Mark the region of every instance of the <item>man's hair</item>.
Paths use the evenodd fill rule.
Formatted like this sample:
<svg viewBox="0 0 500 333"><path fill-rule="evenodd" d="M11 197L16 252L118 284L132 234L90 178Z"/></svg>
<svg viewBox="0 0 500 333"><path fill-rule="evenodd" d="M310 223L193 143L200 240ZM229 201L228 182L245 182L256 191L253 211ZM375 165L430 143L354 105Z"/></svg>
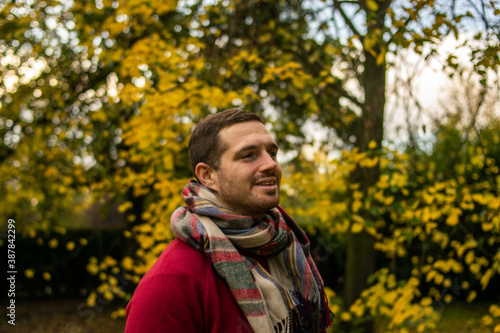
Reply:
<svg viewBox="0 0 500 333"><path fill-rule="evenodd" d="M197 124L193 132L189 141L189 155L191 163L191 167L194 175L196 176L196 167L198 163L202 162L207 164L216 170L220 167L220 162L222 154L229 148L226 143L222 143L219 135L220 131L227 127L240 123L256 121L264 124L263 119L258 115L254 113L238 109L230 109L206 117Z"/></svg>

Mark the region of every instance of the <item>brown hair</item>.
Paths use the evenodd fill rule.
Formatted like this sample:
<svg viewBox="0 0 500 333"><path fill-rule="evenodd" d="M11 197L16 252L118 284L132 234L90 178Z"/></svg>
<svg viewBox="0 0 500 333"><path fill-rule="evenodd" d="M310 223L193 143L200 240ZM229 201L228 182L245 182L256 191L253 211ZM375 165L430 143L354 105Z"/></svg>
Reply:
<svg viewBox="0 0 500 333"><path fill-rule="evenodd" d="M245 122L257 121L264 124L263 119L258 115L254 113L238 109L230 109L206 117L197 124L193 132L189 141L189 155L191 163L191 167L194 175L196 175L195 170L198 163L202 162L207 164L216 170L220 167L220 160L223 153L228 149L227 145L220 142L219 134L221 130L232 125Z"/></svg>

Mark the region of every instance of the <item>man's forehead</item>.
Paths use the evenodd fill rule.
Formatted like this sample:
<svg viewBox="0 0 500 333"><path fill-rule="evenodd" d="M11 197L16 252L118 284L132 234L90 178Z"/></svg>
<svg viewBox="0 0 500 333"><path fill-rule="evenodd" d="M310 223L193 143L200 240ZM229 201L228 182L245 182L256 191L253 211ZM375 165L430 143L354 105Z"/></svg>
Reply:
<svg viewBox="0 0 500 333"><path fill-rule="evenodd" d="M221 137L229 147L232 150L238 150L246 146L253 145L277 146L277 145L264 125L259 122L248 122L244 123L240 123L229 126L220 131Z"/></svg>

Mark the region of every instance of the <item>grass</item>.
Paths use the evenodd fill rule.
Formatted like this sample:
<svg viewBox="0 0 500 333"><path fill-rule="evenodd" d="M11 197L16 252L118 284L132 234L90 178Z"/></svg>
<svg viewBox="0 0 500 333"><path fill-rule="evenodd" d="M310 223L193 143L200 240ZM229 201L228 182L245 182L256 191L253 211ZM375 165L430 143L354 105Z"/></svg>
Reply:
<svg viewBox="0 0 500 333"><path fill-rule="evenodd" d="M85 304L84 300L72 299L65 299L61 300L16 300L16 315L15 328L7 323L8 318L3 314L0 318L0 332L58 333L108 333L123 332L125 327L125 321L123 318L115 319L111 319L110 314L121 306L112 304L104 305L99 308L90 309ZM2 309L5 309L4 304L2 304Z"/></svg>
<svg viewBox="0 0 500 333"><path fill-rule="evenodd" d="M428 330L424 332L441 333L475 333L492 332L492 327L488 328L482 327L482 317L488 313L489 303L476 303L472 304L460 302L456 302L449 304L438 304L435 308L436 311L441 314L441 318L436 328L432 331ZM381 333L386 332L385 328L388 322L387 318L382 318L376 322L376 333ZM417 331L409 329L412 333Z"/></svg>
<svg viewBox="0 0 500 333"><path fill-rule="evenodd" d="M109 318L112 312L123 305L110 304L91 309L86 306L83 300L73 299L64 299L62 300L30 300L26 301L20 300L16 303L16 325L14 330L7 322L7 318L4 314L0 318L0 332L15 332L48 333L113 333L123 332L125 327L125 318L113 319ZM488 311L488 304L466 304L457 302L451 304L447 304L437 310L443 314L437 329L432 332L441 333L449 332L458 333L466 332L473 333L491 332L491 329L481 328L481 319ZM378 328L376 332L384 332L383 328ZM4 304L0 306L5 309Z"/></svg>
<svg viewBox="0 0 500 333"><path fill-rule="evenodd" d="M485 303L472 304L455 302L457 303L448 304L443 307L441 320L435 332L452 332L456 333L461 332L477 333L488 332L492 332L492 328L487 329L481 326L481 318L488 313L489 304Z"/></svg>

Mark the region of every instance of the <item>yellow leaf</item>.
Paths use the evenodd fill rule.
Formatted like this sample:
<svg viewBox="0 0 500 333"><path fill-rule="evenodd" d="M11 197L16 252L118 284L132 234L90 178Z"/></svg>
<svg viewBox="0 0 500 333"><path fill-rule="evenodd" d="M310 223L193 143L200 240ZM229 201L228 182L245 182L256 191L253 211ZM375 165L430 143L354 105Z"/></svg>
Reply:
<svg viewBox="0 0 500 333"><path fill-rule="evenodd" d="M122 263L121 263L123 268L127 270L132 270L133 268L133 259L127 256L122 259Z"/></svg>
<svg viewBox="0 0 500 333"><path fill-rule="evenodd" d="M362 206L362 202L358 200L355 200L352 204L352 211L356 213L356 212L360 211L359 210Z"/></svg>
<svg viewBox="0 0 500 333"><path fill-rule="evenodd" d="M500 208L500 198L492 198L488 205L489 210L490 209L495 210L499 208Z"/></svg>
<svg viewBox="0 0 500 333"><path fill-rule="evenodd" d="M292 79L292 84L299 89L303 89L305 85L304 79L301 77L293 76Z"/></svg>
<svg viewBox="0 0 500 333"><path fill-rule="evenodd" d="M121 308L111 313L111 318L113 318L113 319L125 317L125 309L123 308Z"/></svg>
<svg viewBox="0 0 500 333"><path fill-rule="evenodd" d="M97 264L93 262L91 262L86 266L87 270L90 274L95 275L99 272L99 268Z"/></svg>
<svg viewBox="0 0 500 333"><path fill-rule="evenodd" d="M353 215L353 220L356 222L360 223L364 223L364 221L363 217L362 217L359 215Z"/></svg>
<svg viewBox="0 0 500 333"><path fill-rule="evenodd" d="M428 282L432 280L435 275L436 275L437 271L433 270L432 270L427 274L426 278L426 282Z"/></svg>
<svg viewBox="0 0 500 333"><path fill-rule="evenodd" d="M74 250L75 246L75 243L72 241L71 241L66 244L66 248L69 252L70 251Z"/></svg>
<svg viewBox="0 0 500 333"><path fill-rule="evenodd" d="M341 320L347 322L351 320L351 314L348 312L343 312L340 317Z"/></svg>
<svg viewBox="0 0 500 333"><path fill-rule="evenodd" d="M97 297L97 294L94 292L92 292L88 297L86 301L87 306L91 307L95 306Z"/></svg>
<svg viewBox="0 0 500 333"><path fill-rule="evenodd" d="M266 34L262 34L258 39L259 43L265 44L266 43L270 41L272 37L270 33L264 33Z"/></svg>
<svg viewBox="0 0 500 333"><path fill-rule="evenodd" d="M362 302L356 302L350 307L349 311L353 313L354 313L354 315L361 318L363 315L365 308L364 310L364 306Z"/></svg>
<svg viewBox="0 0 500 333"><path fill-rule="evenodd" d="M484 291L487 286L488 285L493 273L493 271L492 269L488 269L485 273L481 278L480 281L481 286L482 284L482 288Z"/></svg>
<svg viewBox="0 0 500 333"><path fill-rule="evenodd" d="M479 265L480 264L474 263L469 266L469 270L474 274L478 274L480 271L481 270L481 266Z"/></svg>
<svg viewBox="0 0 500 333"><path fill-rule="evenodd" d="M376 64L380 66L381 65L384 63L385 59L385 55L386 55L384 50L380 53L379 53L376 59Z"/></svg>
<svg viewBox="0 0 500 333"><path fill-rule="evenodd" d="M431 222L430 223L426 223L425 227L426 229L426 233L428 234L432 233L430 232L437 227L437 223Z"/></svg>
<svg viewBox="0 0 500 333"><path fill-rule="evenodd" d="M466 255L465 257L465 261L467 265L470 265L474 260L475 256L473 251L469 251Z"/></svg>
<svg viewBox="0 0 500 333"><path fill-rule="evenodd" d="M127 201L125 202L118 207L118 212L121 213L122 213L131 208L132 208L133 204L131 203L133 202Z"/></svg>
<svg viewBox="0 0 500 333"><path fill-rule="evenodd" d="M48 244L50 248L56 248L58 245L58 240L56 238L52 238L49 242Z"/></svg>
<svg viewBox="0 0 500 333"><path fill-rule="evenodd" d="M363 45L365 50L369 52L375 57L376 57L376 54L373 48L377 43L378 42L378 38L376 36L372 35L366 35L363 41Z"/></svg>
<svg viewBox="0 0 500 333"><path fill-rule="evenodd" d="M105 262L107 266L113 266L117 264L117 261L110 256L109 255L107 256L103 259L104 264Z"/></svg>
<svg viewBox="0 0 500 333"><path fill-rule="evenodd" d="M420 304L421 302L422 306L428 306L432 304L432 299L429 297L425 297L421 300Z"/></svg>
<svg viewBox="0 0 500 333"><path fill-rule="evenodd" d="M484 232L488 232L492 230L494 226L493 223L483 223L482 225L482 229Z"/></svg>
<svg viewBox="0 0 500 333"><path fill-rule="evenodd" d="M489 306L489 311L496 319L496 317L500 317L500 306L493 304Z"/></svg>
<svg viewBox="0 0 500 333"><path fill-rule="evenodd" d="M473 301L476 297L477 296L477 292L475 291L471 291L468 296L467 298L467 302L469 302L469 303Z"/></svg>
<svg viewBox="0 0 500 333"><path fill-rule="evenodd" d="M379 8L378 3L377 5L376 1L372 0L367 0L366 4L369 9L369 10L373 11L377 11Z"/></svg>
<svg viewBox="0 0 500 333"><path fill-rule="evenodd" d="M363 192L359 191L354 191L353 196L354 199L357 200L361 199L363 196Z"/></svg>
<svg viewBox="0 0 500 333"><path fill-rule="evenodd" d="M368 158L368 157L362 160L361 160L360 164L362 167L371 168L375 167L377 164L379 160L379 157L375 156L377 157L372 158Z"/></svg>
<svg viewBox="0 0 500 333"><path fill-rule="evenodd" d="M360 223L354 223L351 228L351 232L354 233L358 233L362 231L363 229L363 225Z"/></svg>
<svg viewBox="0 0 500 333"><path fill-rule="evenodd" d="M451 225L449 226L454 226L458 224L459 220L458 214L455 213L451 215L446 219L446 224Z"/></svg>
<svg viewBox="0 0 500 333"><path fill-rule="evenodd" d="M493 324L493 319L490 315L486 315L482 317L482 322L484 326L488 326L492 324Z"/></svg>
<svg viewBox="0 0 500 333"><path fill-rule="evenodd" d="M29 279L33 278L35 274L35 273L34 269L26 269L24 272L25 276Z"/></svg>

